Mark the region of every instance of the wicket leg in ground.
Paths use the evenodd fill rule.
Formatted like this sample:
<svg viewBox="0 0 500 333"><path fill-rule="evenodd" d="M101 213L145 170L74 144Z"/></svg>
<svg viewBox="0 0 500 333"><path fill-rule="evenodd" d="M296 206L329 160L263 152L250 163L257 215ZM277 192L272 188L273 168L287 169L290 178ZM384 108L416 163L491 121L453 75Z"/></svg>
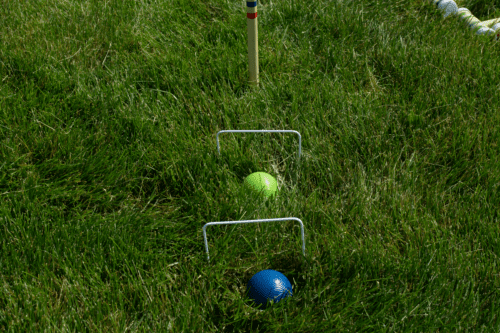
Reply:
<svg viewBox="0 0 500 333"><path fill-rule="evenodd" d="M247 0L247 21L248 43L249 74L249 80L250 84L257 86L259 85L259 72L258 49L258 30L257 7L257 0Z"/></svg>

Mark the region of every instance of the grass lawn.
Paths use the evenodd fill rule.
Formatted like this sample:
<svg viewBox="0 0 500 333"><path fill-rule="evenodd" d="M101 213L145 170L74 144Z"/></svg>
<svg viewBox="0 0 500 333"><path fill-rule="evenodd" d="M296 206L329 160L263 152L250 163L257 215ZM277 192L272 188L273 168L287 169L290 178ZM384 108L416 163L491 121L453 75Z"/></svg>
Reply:
<svg viewBox="0 0 500 333"><path fill-rule="evenodd" d="M427 0L261 0L258 6L260 74L260 88L248 85L246 4L241 0L54 0L36 1L0 0L0 332L500 332L500 40L474 34L455 17L444 18ZM246 284L255 273L270 268L284 273L293 285L293 297L261 312L244 299ZM261 170L278 179L279 195L270 201L250 194L241 186L246 176ZM207 227L210 260L208 264L201 229L207 222L295 217L304 222L306 257L302 255L300 226L296 221ZM482 21L500 16L500 2L462 1ZM275 129L300 131L303 155L298 159L297 134L221 133L219 156L215 142L218 130Z"/></svg>

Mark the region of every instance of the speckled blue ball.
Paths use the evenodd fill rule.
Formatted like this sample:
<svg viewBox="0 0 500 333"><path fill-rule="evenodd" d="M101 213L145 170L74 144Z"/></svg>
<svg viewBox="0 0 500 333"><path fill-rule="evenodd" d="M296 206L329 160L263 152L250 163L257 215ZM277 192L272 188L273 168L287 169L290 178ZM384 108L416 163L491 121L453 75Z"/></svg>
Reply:
<svg viewBox="0 0 500 333"><path fill-rule="evenodd" d="M272 300L276 303L285 298L293 295L292 286L287 277L278 271L267 269L269 270L264 270L257 273L251 278L247 285L247 296L251 299L262 309L266 309L267 299Z"/></svg>

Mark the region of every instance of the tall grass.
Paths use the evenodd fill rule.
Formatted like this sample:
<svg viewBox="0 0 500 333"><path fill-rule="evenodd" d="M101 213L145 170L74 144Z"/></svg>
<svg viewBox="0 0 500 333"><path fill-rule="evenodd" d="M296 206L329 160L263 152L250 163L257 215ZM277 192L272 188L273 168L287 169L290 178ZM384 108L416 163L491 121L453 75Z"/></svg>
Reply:
<svg viewBox="0 0 500 333"><path fill-rule="evenodd" d="M11 1L0 2L0 331L93 332L258 332L491 332L500 330L499 224L500 146L500 43L487 36L475 36L455 18L444 19L426 0L392 1L262 0L259 4L260 89L248 86L245 1L213 0ZM261 313L248 305L243 296L248 279L262 269L278 269L292 281L294 297ZM305 222L307 256L302 258L299 228L293 223L208 227L211 262L206 261L201 228L206 222L295 216ZM280 194L275 201L263 201L242 190L243 178L255 171L269 172L279 180ZM297 161L297 137L285 134L222 134L220 157L216 151L215 134L222 129L292 129L302 133L303 156ZM464 4L478 16L498 14L498 2Z"/></svg>

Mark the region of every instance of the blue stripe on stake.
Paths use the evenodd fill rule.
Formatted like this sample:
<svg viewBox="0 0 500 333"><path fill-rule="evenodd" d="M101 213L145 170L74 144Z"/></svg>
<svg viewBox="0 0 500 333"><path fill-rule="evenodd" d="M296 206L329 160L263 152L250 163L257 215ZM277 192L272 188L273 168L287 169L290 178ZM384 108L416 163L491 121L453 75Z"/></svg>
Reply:
<svg viewBox="0 0 500 333"><path fill-rule="evenodd" d="M257 5L257 1L251 2L247 1L247 7L256 7Z"/></svg>

